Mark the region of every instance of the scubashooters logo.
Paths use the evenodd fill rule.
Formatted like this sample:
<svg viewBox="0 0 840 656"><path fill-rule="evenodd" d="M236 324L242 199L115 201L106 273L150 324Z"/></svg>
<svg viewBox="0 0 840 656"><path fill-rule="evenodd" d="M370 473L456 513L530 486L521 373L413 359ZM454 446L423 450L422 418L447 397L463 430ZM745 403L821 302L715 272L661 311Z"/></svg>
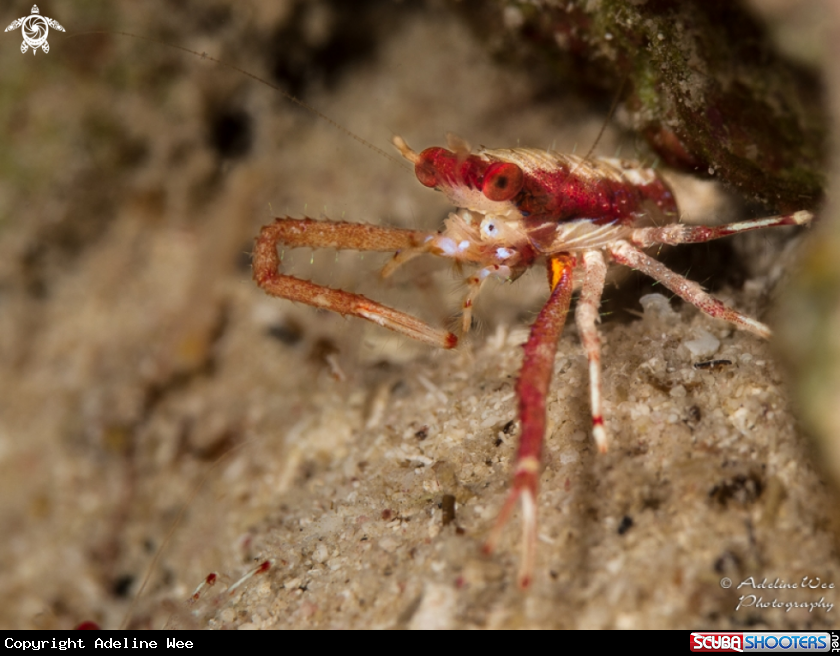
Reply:
<svg viewBox="0 0 840 656"><path fill-rule="evenodd" d="M66 30L56 21L50 18L41 16L37 5L33 5L30 15L19 18L13 21L4 31L7 32L14 30L20 27L23 35L23 41L21 45L21 52L26 53L29 48L32 48L33 56L40 47L45 53L49 53L49 45L47 41L47 37L50 27L63 32Z"/></svg>
<svg viewBox="0 0 840 656"><path fill-rule="evenodd" d="M690 636L690 651L695 652L803 652L830 652L832 645L832 636L827 632L692 632Z"/></svg>

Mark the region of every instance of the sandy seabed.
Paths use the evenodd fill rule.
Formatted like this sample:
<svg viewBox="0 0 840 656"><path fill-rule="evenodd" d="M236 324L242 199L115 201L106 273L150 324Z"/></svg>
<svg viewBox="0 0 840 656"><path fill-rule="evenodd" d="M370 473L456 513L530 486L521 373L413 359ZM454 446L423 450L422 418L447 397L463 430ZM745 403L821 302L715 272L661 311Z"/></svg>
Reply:
<svg viewBox="0 0 840 656"><path fill-rule="evenodd" d="M534 585L526 595L516 588L520 527L516 516L493 557L479 552L507 492L517 431L514 387L528 326L547 294L542 271L481 294L476 332L455 352L437 352L368 325L266 297L251 280L247 253L260 225L283 213L436 230L448 207L404 170L245 77L158 45L116 36L56 38L49 54L24 57L5 43L3 112L7 141L0 191L0 430L0 626L68 628L86 619L116 629L183 505L188 504L127 623L132 627L287 628L823 628L835 625L837 590L802 588L802 580L840 583L834 534L835 500L817 474L794 416L770 345L675 302L642 310L631 278L603 318L605 411L612 442L609 454L598 456L589 433L587 367L573 324L567 326L558 348L539 501L540 543ZM521 73L496 65L466 28L440 8L391 15L376 37L376 51L309 91L307 101L384 150L393 130L417 149L440 143L448 130L487 147L525 145L585 150L593 142L607 111L570 96L545 100ZM288 270L391 303L438 325L453 325L463 288L445 263L413 262L386 284L376 277L384 255L286 253ZM185 45L262 72L257 47L234 48L261 26L292 20L285 3L255 4L210 36L178 14L160 18L129 3L117 3L104 20L111 29L176 36ZM754 317L765 318L780 280L796 259L798 241L761 235L740 239L732 249L750 274L745 283L717 293ZM736 218L740 206L712 184L673 178L684 209L695 220ZM225 120L251 134L244 151L223 141ZM229 596L224 588L266 559L272 566ZM57 19L75 30L94 19L78 9ZM220 581L191 605L186 600L211 571ZM613 155L620 142L608 131L597 152ZM763 579L798 584L795 588L755 588ZM729 363L698 370L693 364L713 358Z"/></svg>

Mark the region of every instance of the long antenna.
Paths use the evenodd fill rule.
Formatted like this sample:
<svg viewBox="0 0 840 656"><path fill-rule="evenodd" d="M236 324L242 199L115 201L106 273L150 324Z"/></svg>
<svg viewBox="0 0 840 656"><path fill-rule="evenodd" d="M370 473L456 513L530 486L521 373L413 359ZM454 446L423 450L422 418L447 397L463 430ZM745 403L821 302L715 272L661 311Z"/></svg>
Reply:
<svg viewBox="0 0 840 656"><path fill-rule="evenodd" d="M122 630L126 629L141 598L150 580L165 549L170 543L184 516L210 476L219 466L242 448L253 443L256 440L248 440L233 447L218 457L204 473L198 483L193 489L188 499L181 507L147 568L143 579L129 606L119 627Z"/></svg>
<svg viewBox="0 0 840 656"><path fill-rule="evenodd" d="M120 35L160 45L185 52L201 59L205 59L250 78L274 90L290 102L313 114L347 136L401 167L405 169L409 169L408 165L401 159L367 141L339 123L293 95L265 79L233 64L204 53L200 53L184 46L155 38L122 31L103 30L69 34L66 38L70 38L91 35Z"/></svg>
<svg viewBox="0 0 840 656"><path fill-rule="evenodd" d="M588 160L596 148L616 110L624 89L629 77L629 70L623 77L619 87L614 97L612 104L608 113L593 144L583 159Z"/></svg>

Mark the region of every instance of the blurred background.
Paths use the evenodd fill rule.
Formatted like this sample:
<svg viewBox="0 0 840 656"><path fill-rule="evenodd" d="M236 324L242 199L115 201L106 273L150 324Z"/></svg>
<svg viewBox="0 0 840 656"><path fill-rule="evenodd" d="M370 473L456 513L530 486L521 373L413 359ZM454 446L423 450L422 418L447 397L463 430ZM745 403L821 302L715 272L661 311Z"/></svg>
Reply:
<svg viewBox="0 0 840 656"><path fill-rule="evenodd" d="M836 5L828 0L752 0L748 2L339 2L44 2L39 11L66 27L49 33L50 52L20 54L20 30L3 34L0 71L0 501L0 625L12 628L69 628L89 619L106 628L131 627L653 627L828 627L832 613L735 609L739 593L719 586L721 576L838 580L833 482L840 475L838 253L829 145L837 108ZM513 388L526 330L547 294L541 270L481 294L473 336L455 353L439 353L368 325L266 297L250 279L250 249L260 226L283 214L436 230L450 208L400 164L379 154L397 133L416 149L442 144L448 131L486 147L534 146L586 154L610 119L594 154L639 159L665 168L688 221L719 222L805 208L821 214L813 235L788 230L663 252L665 262L781 332L772 349L673 302L674 313L640 318L639 296L657 289L640 277L626 277L604 302L605 394L616 449L596 458L588 436L586 367L573 327L568 327L559 349L542 495L540 565L533 591L524 597L514 586L520 528L513 522L500 553L488 560L477 553L505 493L516 434ZM440 325L455 326L463 285L446 263L416 261L385 283L377 276L388 255L304 251L284 254L284 267L301 276L368 295ZM683 343L711 330L732 367L698 372ZM201 52L229 62L291 93L365 140L362 144L248 76L201 58ZM234 598L219 591L267 558L273 567ZM185 600L212 570L223 582L190 606ZM31 5L12 3L5 24L30 13ZM157 553L147 590L128 612Z"/></svg>

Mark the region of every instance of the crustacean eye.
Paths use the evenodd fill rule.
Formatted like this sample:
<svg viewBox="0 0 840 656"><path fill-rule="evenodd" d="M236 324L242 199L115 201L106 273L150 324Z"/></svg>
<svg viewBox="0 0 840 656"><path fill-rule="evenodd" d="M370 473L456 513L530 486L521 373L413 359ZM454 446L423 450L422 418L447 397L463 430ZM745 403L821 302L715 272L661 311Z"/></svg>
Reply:
<svg viewBox="0 0 840 656"><path fill-rule="evenodd" d="M499 237L499 228L496 218L486 217L482 220L479 228L483 238L496 239Z"/></svg>
<svg viewBox="0 0 840 656"><path fill-rule="evenodd" d="M415 164L415 173L420 183L427 187L433 188L437 186L448 177L452 176L455 164L455 159L452 153L443 148L437 147L432 147L426 149L421 152Z"/></svg>
<svg viewBox="0 0 840 656"><path fill-rule="evenodd" d="M522 188L524 181L524 176L520 167L512 163L496 162L489 166L485 173L482 188L482 192L487 199L494 201L504 201L509 200L516 196Z"/></svg>

